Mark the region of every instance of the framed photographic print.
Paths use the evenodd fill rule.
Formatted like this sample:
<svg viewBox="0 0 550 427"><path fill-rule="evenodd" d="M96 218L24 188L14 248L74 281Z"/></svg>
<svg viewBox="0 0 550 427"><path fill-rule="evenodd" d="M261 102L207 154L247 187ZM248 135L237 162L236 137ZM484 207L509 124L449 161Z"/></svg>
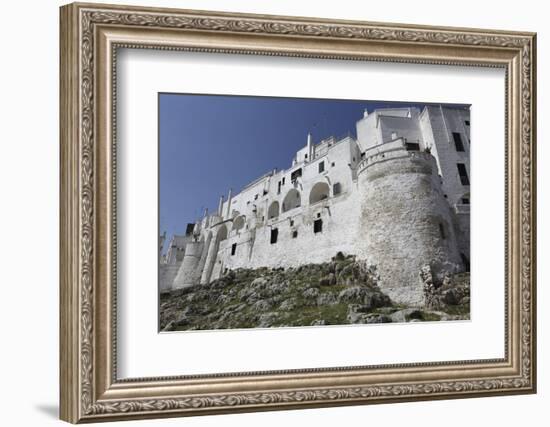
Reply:
<svg viewBox="0 0 550 427"><path fill-rule="evenodd" d="M536 392L535 251L535 34L529 33L87 4L73 4L61 7L61 419L72 422L115 420L526 393Z"/></svg>

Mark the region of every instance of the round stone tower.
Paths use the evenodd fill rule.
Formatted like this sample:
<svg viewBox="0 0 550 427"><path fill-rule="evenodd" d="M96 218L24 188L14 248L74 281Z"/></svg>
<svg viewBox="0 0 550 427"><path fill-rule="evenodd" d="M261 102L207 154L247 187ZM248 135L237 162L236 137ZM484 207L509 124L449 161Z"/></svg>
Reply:
<svg viewBox="0 0 550 427"><path fill-rule="evenodd" d="M440 278L447 272L453 273L459 270L461 263L455 232L453 213L441 190L441 183L435 160L429 153L417 151L408 151L405 141L400 139L368 150L358 168L358 182L361 206L360 234L362 241L358 243L358 256L371 265L376 265L380 278L380 287L394 302L415 306L424 306L423 284L419 274L422 266L429 265L435 278Z"/></svg>
<svg viewBox="0 0 550 427"><path fill-rule="evenodd" d="M198 271L199 262L201 258L202 250L204 245L203 242L189 242L186 246L183 260L176 276L174 280L172 288L174 289L178 289L198 284L200 277L200 271Z"/></svg>

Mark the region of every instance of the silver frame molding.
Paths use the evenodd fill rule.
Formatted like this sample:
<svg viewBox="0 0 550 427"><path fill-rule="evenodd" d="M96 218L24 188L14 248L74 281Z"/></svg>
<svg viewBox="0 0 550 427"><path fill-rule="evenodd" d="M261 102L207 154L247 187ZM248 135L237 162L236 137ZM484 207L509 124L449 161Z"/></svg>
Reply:
<svg viewBox="0 0 550 427"><path fill-rule="evenodd" d="M77 3L61 7L60 70L61 199L60 206L60 418L71 423L252 411L472 397L536 392L536 235L535 104L536 37L534 33L299 18ZM505 355L503 359L259 372L163 378L116 379L116 53L118 48L155 49L352 60L499 67L506 70L506 89L502 91L506 101L506 191L505 260Z"/></svg>

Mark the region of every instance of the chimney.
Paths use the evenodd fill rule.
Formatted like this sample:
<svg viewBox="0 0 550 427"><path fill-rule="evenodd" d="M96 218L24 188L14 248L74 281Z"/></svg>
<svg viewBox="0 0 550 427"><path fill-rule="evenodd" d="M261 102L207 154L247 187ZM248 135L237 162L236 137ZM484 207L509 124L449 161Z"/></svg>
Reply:
<svg viewBox="0 0 550 427"><path fill-rule="evenodd" d="M232 189L230 188L228 193L228 197L227 214L227 218L231 217L230 216L231 210L232 192Z"/></svg>
<svg viewBox="0 0 550 427"><path fill-rule="evenodd" d="M223 206L224 196L222 196L224 195L220 196L218 210L217 214L221 217L222 215L222 210Z"/></svg>
<svg viewBox="0 0 550 427"><path fill-rule="evenodd" d="M310 132L308 132L307 139L307 146L308 162L311 161L312 155L312 136Z"/></svg>

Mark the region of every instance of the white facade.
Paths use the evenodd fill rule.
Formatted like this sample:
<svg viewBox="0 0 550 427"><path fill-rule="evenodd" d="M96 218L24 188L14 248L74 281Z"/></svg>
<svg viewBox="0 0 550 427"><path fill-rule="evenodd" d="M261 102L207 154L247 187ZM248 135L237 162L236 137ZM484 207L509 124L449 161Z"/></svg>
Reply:
<svg viewBox="0 0 550 427"><path fill-rule="evenodd" d="M159 282L160 290L164 291L172 289L173 282L177 275L183 260L187 244L191 240L191 236L173 235L168 245L167 249L163 255L163 249L166 238L166 234L160 235L159 246L159 259L160 263L159 274Z"/></svg>
<svg viewBox="0 0 550 427"><path fill-rule="evenodd" d="M329 261L338 252L354 255L379 268L382 288L397 302L421 304L422 297L418 274L421 265L431 264L435 271L457 271L467 267L469 252L469 109L433 106L421 110L414 108L392 108L366 112L356 125L357 137L329 138L314 144L309 134L305 146L297 152L288 169L271 171L247 185L239 193L220 199L218 210L195 224L192 233L177 240L176 246L184 248L174 255L170 249L166 256L166 264L161 264L161 291L210 282L229 270L238 268L285 267ZM177 275L162 273L178 253L180 257Z"/></svg>

